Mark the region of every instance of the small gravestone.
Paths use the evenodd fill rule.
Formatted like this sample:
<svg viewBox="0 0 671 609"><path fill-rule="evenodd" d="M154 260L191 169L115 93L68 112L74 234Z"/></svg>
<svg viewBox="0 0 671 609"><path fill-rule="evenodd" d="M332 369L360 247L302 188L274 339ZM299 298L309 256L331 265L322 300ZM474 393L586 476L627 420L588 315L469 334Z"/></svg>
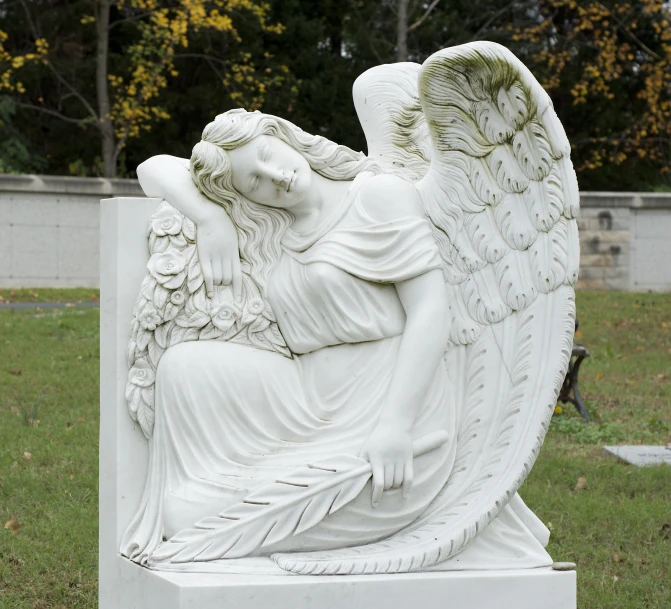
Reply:
<svg viewBox="0 0 671 609"><path fill-rule="evenodd" d="M632 446L605 446L604 451L608 454L616 457L626 462L640 467L644 466L657 465L665 463L671 465L671 446L652 446L634 445Z"/></svg>

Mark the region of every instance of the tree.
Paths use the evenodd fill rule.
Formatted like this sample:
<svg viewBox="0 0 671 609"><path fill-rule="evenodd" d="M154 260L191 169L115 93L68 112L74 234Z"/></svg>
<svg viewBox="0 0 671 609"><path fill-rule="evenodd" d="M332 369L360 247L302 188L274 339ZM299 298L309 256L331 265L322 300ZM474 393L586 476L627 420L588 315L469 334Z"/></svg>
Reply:
<svg viewBox="0 0 671 609"><path fill-rule="evenodd" d="M554 100L571 138L577 169L584 183L594 184L598 187L631 189L648 187L651 182L660 182L660 175L668 175L671 168L671 9L665 0L613 0L607 1L541 0L530 10L534 18L521 27L511 27L513 42L523 49L524 58L541 78Z"/></svg>
<svg viewBox="0 0 671 609"><path fill-rule="evenodd" d="M96 133L100 141L103 174L107 177L116 177L119 157L129 141L150 130L155 122L169 119L169 114L160 103L161 93L168 87L169 79L179 76L177 62L186 59L209 62L217 76L216 84L228 90L230 99L252 108L261 106L269 88L283 83L284 75L265 65L268 56L255 58L241 49L238 23L253 22L260 33L281 34L282 26L268 20L268 6L255 0L127 0L21 1L1 4L7 25L0 32L0 92L11 97L17 107L47 115Z"/></svg>

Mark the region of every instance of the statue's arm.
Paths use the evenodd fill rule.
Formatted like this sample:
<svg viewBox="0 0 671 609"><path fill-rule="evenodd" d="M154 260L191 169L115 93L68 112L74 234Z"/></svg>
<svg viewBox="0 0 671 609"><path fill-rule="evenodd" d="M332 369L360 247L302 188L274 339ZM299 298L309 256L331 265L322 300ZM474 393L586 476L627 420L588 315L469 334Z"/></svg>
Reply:
<svg viewBox="0 0 671 609"><path fill-rule="evenodd" d="M412 484L413 469L411 429L433 381L438 367L442 363L449 336L449 302L442 271L435 269L395 285L406 314L406 323L385 405L378 424L366 443L363 453L371 463L373 471L373 505L378 502L383 490L402 487L406 496ZM362 192L366 209L371 216L382 221L394 216L413 216L424 217L423 207L413 186L393 176L382 176L371 184L370 192Z"/></svg>
<svg viewBox="0 0 671 609"><path fill-rule="evenodd" d="M197 227L197 246L208 296L212 296L214 284L232 285L236 299L240 299L241 285L241 275L237 234L234 226L225 210L205 197L198 189L191 178L189 160L167 155L159 155L149 159L138 166L137 173L141 187L147 196L164 199L196 223Z"/></svg>

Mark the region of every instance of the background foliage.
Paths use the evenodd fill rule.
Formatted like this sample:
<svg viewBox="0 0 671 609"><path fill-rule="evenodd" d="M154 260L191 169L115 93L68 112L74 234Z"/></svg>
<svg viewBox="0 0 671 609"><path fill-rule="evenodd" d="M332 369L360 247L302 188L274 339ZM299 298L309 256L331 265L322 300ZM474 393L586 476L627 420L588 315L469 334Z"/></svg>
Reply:
<svg viewBox="0 0 671 609"><path fill-rule="evenodd" d="M0 171L133 177L135 166L150 155L165 152L187 157L205 125L218 113L237 106L258 109L290 119L303 128L360 150L366 147L351 101L351 84L358 75L374 65L402 60L421 62L438 49L475 40L494 40L511 48L528 65L550 93L574 148L573 155L583 189L634 190L665 189L671 185L671 7L661 0L319 0L0 0ZM108 106L101 105L101 88L107 91ZM108 43L106 60L101 64L100 50ZM110 22L102 28L106 9Z"/></svg>

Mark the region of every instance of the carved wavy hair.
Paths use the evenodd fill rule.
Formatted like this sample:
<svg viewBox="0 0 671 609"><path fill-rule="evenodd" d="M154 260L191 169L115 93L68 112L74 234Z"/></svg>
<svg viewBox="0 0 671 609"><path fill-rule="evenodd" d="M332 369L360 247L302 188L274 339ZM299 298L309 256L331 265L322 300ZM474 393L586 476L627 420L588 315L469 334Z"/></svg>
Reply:
<svg viewBox="0 0 671 609"><path fill-rule="evenodd" d="M237 228L241 260L251 266L250 273L264 291L270 271L281 254L280 239L293 220L292 214L285 210L264 206L251 201L237 192L233 186L231 164L226 151L238 148L260 135L271 135L279 138L304 156L313 171L327 178L338 181L351 180L362 171L382 172L379 165L361 153L335 143L323 137L309 134L287 121L271 115L237 109L219 115L204 129L201 140L193 149L191 159L191 171L193 180L202 193L211 200L225 208Z"/></svg>

